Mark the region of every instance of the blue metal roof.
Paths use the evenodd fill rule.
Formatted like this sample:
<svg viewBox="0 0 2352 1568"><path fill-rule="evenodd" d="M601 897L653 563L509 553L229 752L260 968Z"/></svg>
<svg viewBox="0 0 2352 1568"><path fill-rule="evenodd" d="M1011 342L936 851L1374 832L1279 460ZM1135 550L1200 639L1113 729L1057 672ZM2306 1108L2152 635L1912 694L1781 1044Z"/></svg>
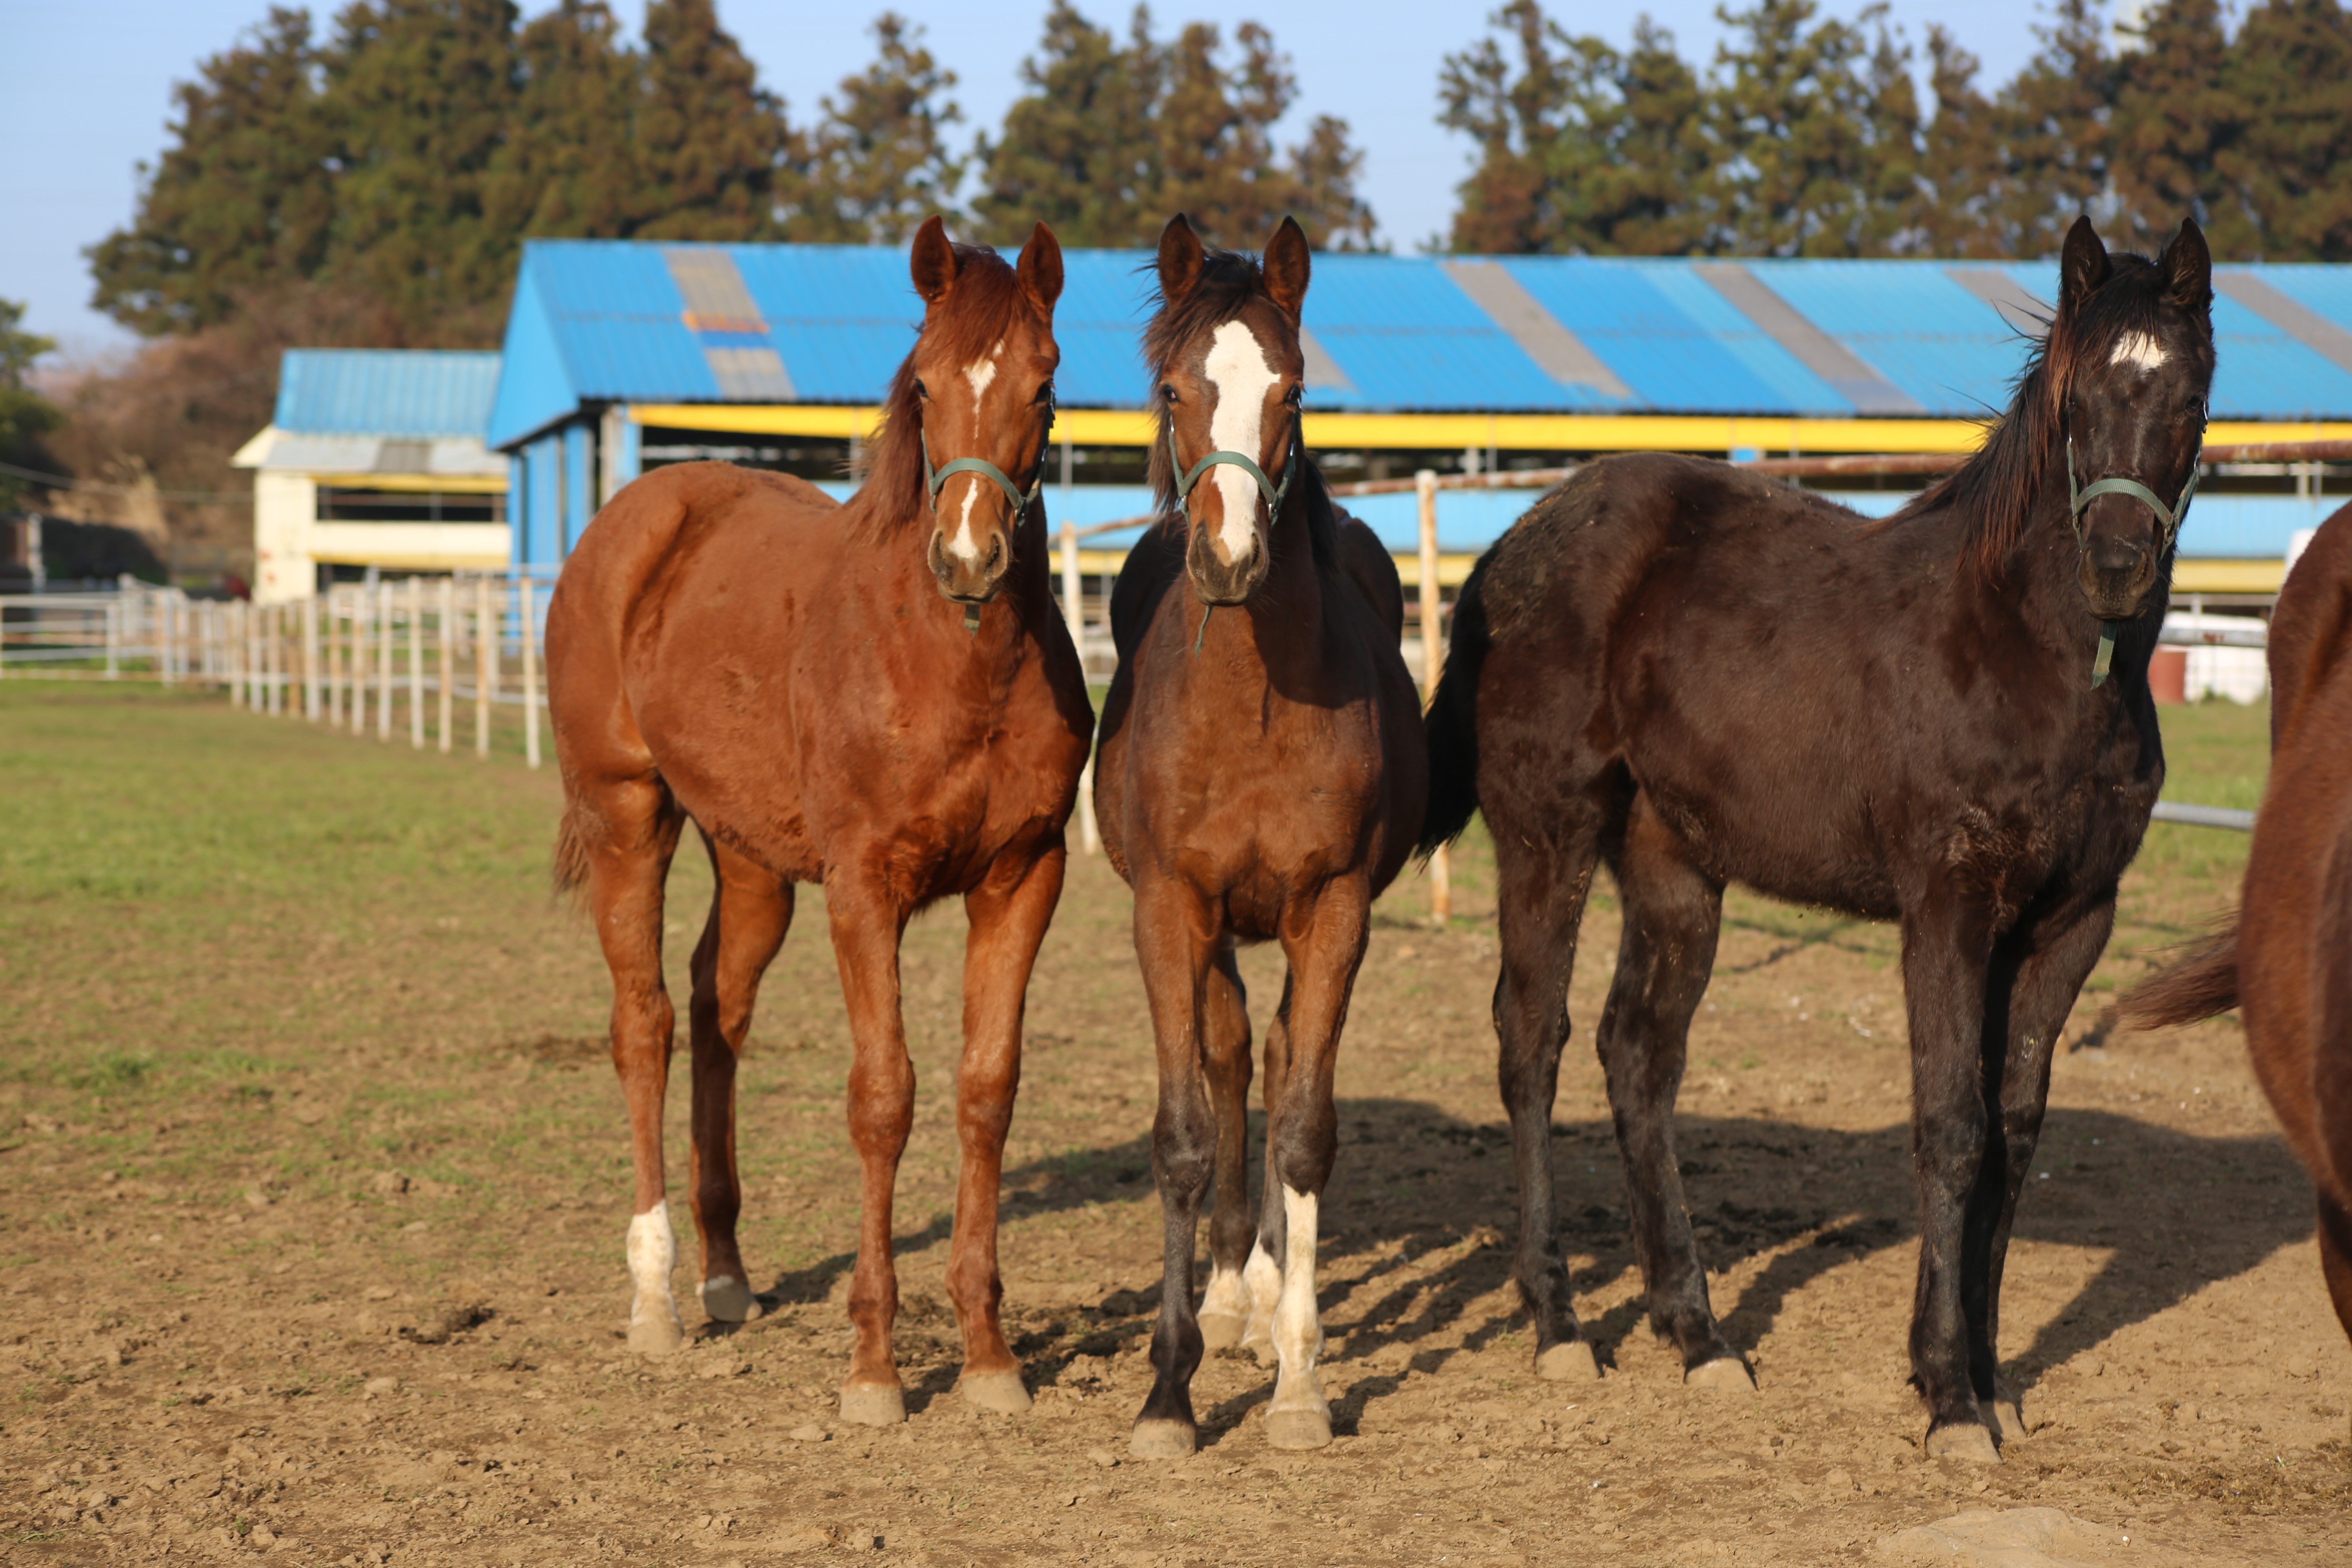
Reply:
<svg viewBox="0 0 2352 1568"><path fill-rule="evenodd" d="M283 354L273 426L290 433L432 437L480 437L488 422L499 378L501 356L495 353L341 350L289 350Z"/></svg>
<svg viewBox="0 0 2352 1568"><path fill-rule="evenodd" d="M1331 411L1743 414L1843 417L1867 406L1964 418L2003 405L2029 342L1962 272L2007 279L1990 289L2032 303L2054 298L2054 262L1990 266L1934 262L1551 258L1430 258L1329 254L1318 256L1304 322L1330 369L1310 382L1308 405ZM526 245L488 441L507 447L598 401L873 404L906 352L920 315L902 248L549 240ZM2221 364L2212 406L2221 418L2295 420L2352 416L2352 267L2261 266L2221 269L2216 283L2242 275L2273 290L2260 310L2221 291L2214 306ZM1149 388L1137 349L1150 284L1143 252L1070 250L1055 328L1064 353L1058 389L1066 406L1139 407Z"/></svg>

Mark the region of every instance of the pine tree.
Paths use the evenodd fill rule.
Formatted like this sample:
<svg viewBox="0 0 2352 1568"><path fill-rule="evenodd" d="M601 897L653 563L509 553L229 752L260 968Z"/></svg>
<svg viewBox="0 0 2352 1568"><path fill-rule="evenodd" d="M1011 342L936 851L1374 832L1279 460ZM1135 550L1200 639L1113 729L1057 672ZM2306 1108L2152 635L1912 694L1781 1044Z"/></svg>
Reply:
<svg viewBox="0 0 2352 1568"><path fill-rule="evenodd" d="M1019 244L1034 221L1045 221L1066 247L1125 247L1145 242L1150 220L1143 205L1156 184L1157 139L1150 120L1160 96L1158 51L1150 44L1146 13L1138 9L1125 47L1064 0L1054 0L1038 50L1024 60L1020 75L1030 90L1010 107L998 137L980 136L974 150L983 185L971 205L981 234L999 245Z"/></svg>
<svg viewBox="0 0 2352 1568"><path fill-rule="evenodd" d="M2352 262L2352 16L2336 0L2266 0L2249 10L2228 58L2222 79L2229 98L2250 113L2232 143L2217 151L2215 161L2224 183L2248 212L2254 230L2233 252L2252 260Z"/></svg>
<svg viewBox="0 0 2352 1568"><path fill-rule="evenodd" d="M0 298L0 463L44 471L52 464L39 438L61 423L60 411L27 384L26 377L35 361L57 346L52 339L20 330L25 305ZM0 505L16 506L24 495L26 480L0 470Z"/></svg>
<svg viewBox="0 0 2352 1568"><path fill-rule="evenodd" d="M795 206L782 226L784 237L795 240L891 244L905 242L929 215L950 207L966 165L948 150L944 129L962 118L956 103L943 97L957 82L919 43L920 29L887 11L871 26L878 47L876 60L863 72L842 80L838 97L826 99Z"/></svg>
<svg viewBox="0 0 2352 1568"><path fill-rule="evenodd" d="M2222 85L2229 48L2219 0L2160 0L2130 28L2140 46L2122 58L2113 118L2110 163L2121 242L2152 256L2158 253L2186 216L2197 217L2217 252L2230 255L2252 250L2257 228L2243 205L2227 195L2216 158L2232 144L2247 114Z"/></svg>
<svg viewBox="0 0 2352 1568"><path fill-rule="evenodd" d="M195 81L175 85L172 144L154 166L142 165L142 187L133 221L89 249L97 307L142 334L187 331L226 320L241 296L313 276L324 263L335 201L329 144L311 79L317 61L307 12L273 7L267 21L236 47L202 63Z"/></svg>
<svg viewBox="0 0 2352 1568"><path fill-rule="evenodd" d="M2116 84L2116 63L2104 47L2105 18L2098 0L2052 0L2052 22L2039 29L2042 48L1997 97L2002 152L1993 166L1990 204L2000 253L2022 258L2056 256L2074 220L2100 204L2108 186L2110 125Z"/></svg>
<svg viewBox="0 0 2352 1568"><path fill-rule="evenodd" d="M635 121L639 217L633 233L643 238L742 241L774 237L780 180L799 151L779 99L758 86L755 68L733 37L719 26L711 0L651 0L645 19L645 83Z"/></svg>
<svg viewBox="0 0 2352 1568"><path fill-rule="evenodd" d="M325 52L327 113L345 164L335 186L335 214L326 277L364 289L389 304L414 342L494 340L516 260L519 237L492 224L485 209L487 177L514 116L517 93L513 6L506 0L359 0L340 15L337 36Z"/></svg>
<svg viewBox="0 0 2352 1568"><path fill-rule="evenodd" d="M1997 110L1975 84L1980 62L1939 26L1930 26L1927 37L1935 113L1922 138L1921 188L1911 216L1924 255L1945 258L2000 258L2010 254L1992 205L1997 165L2002 154Z"/></svg>
<svg viewBox="0 0 2352 1568"><path fill-rule="evenodd" d="M517 44L520 75L514 122L486 178L486 207L491 223L505 232L530 237L624 237L635 233L647 205L637 178L635 124L643 81L643 58L621 43L618 23L604 0L562 0L558 6L526 24Z"/></svg>

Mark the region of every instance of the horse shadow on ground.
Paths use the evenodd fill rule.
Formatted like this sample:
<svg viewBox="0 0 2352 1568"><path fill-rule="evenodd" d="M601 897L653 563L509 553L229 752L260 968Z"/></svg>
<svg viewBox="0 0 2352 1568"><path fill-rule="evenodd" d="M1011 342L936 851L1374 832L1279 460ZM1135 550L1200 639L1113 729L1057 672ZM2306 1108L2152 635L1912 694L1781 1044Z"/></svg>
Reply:
<svg viewBox="0 0 2352 1568"><path fill-rule="evenodd" d="M1385 1098L1339 1101L1340 1154L1326 1196L1320 1253L1328 1363L1370 1365L1334 1406L1335 1430L1353 1431L1367 1404L1396 1392L1411 1372L1435 1373L1459 1353L1481 1351L1528 1327L1523 1310L1484 1310L1454 1344L1433 1344L1507 1282L1518 1225L1507 1125L1465 1121L1424 1102ZM2014 1328L2007 1336L2006 1374L2022 1388L2053 1367L2312 1234L2308 1180L2276 1136L2205 1138L2103 1110L2053 1110L2017 1218L2018 1239L2108 1252L2087 1281L2020 1347ZM1745 1352L1771 1331L1790 1298L1843 1264L1916 1240L1908 1124L1860 1131L1826 1130L1787 1121L1683 1113L1675 1124L1686 1197L1710 1275L1761 1258L1762 1266L1731 1300L1713 1279L1726 1337ZM1635 1268L1613 1132L1605 1120L1553 1123L1560 1234L1579 1291L1622 1290ZM1087 1359L1113 1355L1149 1340L1159 1300L1156 1274L1073 1305L1006 1300L1006 1329L1033 1388L1087 1380ZM1150 1196L1149 1133L1008 1168L1003 1223ZM897 1332L902 1366L929 1368L909 1382L908 1405L917 1411L954 1385L960 1352L951 1310L924 1295L905 1295ZM775 1276L762 1299L770 1309L825 1301L856 1261L846 1251ZM1605 1369L1645 1316L1637 1289L1583 1325ZM1247 1394L1201 1412L1204 1445L1271 1397L1271 1373ZM943 1212L894 1238L900 1258L948 1242L953 1217ZM1263 1118L1252 1113L1253 1182L1262 1177ZM736 1332L742 1325L710 1324L705 1336Z"/></svg>

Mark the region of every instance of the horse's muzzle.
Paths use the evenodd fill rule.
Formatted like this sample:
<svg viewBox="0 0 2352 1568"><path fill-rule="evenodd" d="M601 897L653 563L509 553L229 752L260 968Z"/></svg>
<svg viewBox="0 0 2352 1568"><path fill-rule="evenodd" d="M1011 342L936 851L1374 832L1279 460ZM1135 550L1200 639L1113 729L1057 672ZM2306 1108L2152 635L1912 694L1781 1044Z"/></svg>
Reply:
<svg viewBox="0 0 2352 1568"><path fill-rule="evenodd" d="M1005 534L995 529L988 530L976 553L969 556L948 548L944 533L935 528L928 546L927 562L944 596L967 605L990 601L999 590L1011 559Z"/></svg>
<svg viewBox="0 0 2352 1568"><path fill-rule="evenodd" d="M1196 526L1192 531L1187 552L1186 568L1198 595L1204 605L1234 606L1248 601L1265 578L1269 554L1261 542L1237 561L1221 558L1209 531Z"/></svg>
<svg viewBox="0 0 2352 1568"><path fill-rule="evenodd" d="M2149 592L2156 584L2158 563L2155 552L2133 541L2110 538L2095 538L2083 552L2078 568L2078 584L2093 614L2102 620L2129 620L2140 614Z"/></svg>

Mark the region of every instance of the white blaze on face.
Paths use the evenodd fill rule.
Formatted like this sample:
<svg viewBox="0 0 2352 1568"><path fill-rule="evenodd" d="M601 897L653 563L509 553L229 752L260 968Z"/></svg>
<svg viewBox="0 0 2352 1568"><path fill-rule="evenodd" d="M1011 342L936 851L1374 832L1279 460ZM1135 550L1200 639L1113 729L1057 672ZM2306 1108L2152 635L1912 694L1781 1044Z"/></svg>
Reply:
<svg viewBox="0 0 2352 1568"><path fill-rule="evenodd" d="M2166 362L2166 355L2162 347L2152 334L2138 330L2126 333L2118 340L2111 355L2110 364L2129 364L2144 372L2155 371Z"/></svg>
<svg viewBox="0 0 2352 1568"><path fill-rule="evenodd" d="M1212 448L1259 456L1265 394L1280 377L1254 332L1239 320L1218 326L1204 363L1204 374L1217 391L1210 433ZM1255 545L1254 518L1260 493L1254 479L1237 465L1221 464L1210 470L1223 504L1223 518L1218 536L1230 560L1244 559Z"/></svg>
<svg viewBox="0 0 2352 1568"><path fill-rule="evenodd" d="M964 495L954 532L947 546L951 552L966 562L977 561L982 554L971 533L971 514L983 488L982 476L974 474L964 488ZM982 432L984 395L997 375L997 363L1004 346L1001 339L985 358L968 365L962 373L973 395L973 437L976 443Z"/></svg>
<svg viewBox="0 0 2352 1568"><path fill-rule="evenodd" d="M626 1257L635 1292L632 1309L632 1322L640 1321L667 1307L674 1316L669 1296L669 1279L676 1262L676 1246L665 1199L644 1213L634 1215L627 1230Z"/></svg>

